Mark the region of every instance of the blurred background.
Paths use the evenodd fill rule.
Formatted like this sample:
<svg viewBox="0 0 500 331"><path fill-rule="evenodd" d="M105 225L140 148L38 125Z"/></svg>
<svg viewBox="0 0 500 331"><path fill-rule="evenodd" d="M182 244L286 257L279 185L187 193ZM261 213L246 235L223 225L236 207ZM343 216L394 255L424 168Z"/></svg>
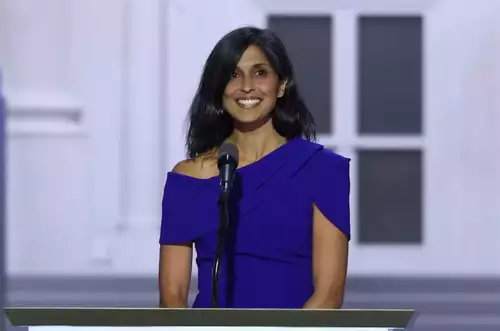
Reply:
<svg viewBox="0 0 500 331"><path fill-rule="evenodd" d="M351 172L352 188L351 203L353 232L345 308L417 308L421 314L413 330L474 331L500 330L500 201L500 1L496 0L237 0L0 0L0 92L5 101L0 122L5 132L0 149L6 182L0 189L2 219L0 228L2 257L0 265L5 276L0 288L6 305L29 306L127 306L154 307L158 306L157 277L161 195L167 170L184 157L185 116L209 51L224 34L245 24L272 28L283 40L296 67L298 85L315 116L322 144L353 159ZM196 294L196 273L194 269L192 297Z"/></svg>

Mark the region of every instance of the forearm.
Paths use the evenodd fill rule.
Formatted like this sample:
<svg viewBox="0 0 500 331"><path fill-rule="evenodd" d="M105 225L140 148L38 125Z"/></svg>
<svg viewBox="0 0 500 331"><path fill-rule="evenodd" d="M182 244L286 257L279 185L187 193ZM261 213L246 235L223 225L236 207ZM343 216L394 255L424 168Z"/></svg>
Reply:
<svg viewBox="0 0 500 331"><path fill-rule="evenodd" d="M308 300L305 304L303 308L306 309L338 309L342 308L343 300L343 293L326 294L323 292L315 292Z"/></svg>
<svg viewBox="0 0 500 331"><path fill-rule="evenodd" d="M189 286L184 285L184 286L175 285L171 284L165 284L162 286L160 286L160 307L165 308L187 308L188 304L188 300Z"/></svg>
<svg viewBox="0 0 500 331"><path fill-rule="evenodd" d="M191 280L192 266L192 250L191 243L183 245L162 245L160 250L159 281L159 306L163 308L186 308Z"/></svg>
<svg viewBox="0 0 500 331"><path fill-rule="evenodd" d="M187 308L187 305L185 303L178 301L178 302L160 303L160 308Z"/></svg>
<svg viewBox="0 0 500 331"><path fill-rule="evenodd" d="M187 308L187 297L182 296L178 295L164 295L160 300L160 308Z"/></svg>

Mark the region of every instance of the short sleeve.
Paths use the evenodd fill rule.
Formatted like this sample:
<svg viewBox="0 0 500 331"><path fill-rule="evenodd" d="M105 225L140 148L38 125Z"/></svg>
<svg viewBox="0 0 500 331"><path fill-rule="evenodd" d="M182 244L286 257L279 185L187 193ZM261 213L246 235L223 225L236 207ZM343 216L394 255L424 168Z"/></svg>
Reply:
<svg viewBox="0 0 500 331"><path fill-rule="evenodd" d="M311 200L327 219L335 225L350 240L351 233L350 220L350 159L342 156L326 149L324 149L317 152L310 161L308 167L308 194Z"/></svg>
<svg viewBox="0 0 500 331"><path fill-rule="evenodd" d="M162 199L162 213L159 243L163 245L174 244L183 244L193 242L204 233L210 230L211 223L208 216L212 208L209 204L213 199L208 199L207 186L205 181L170 172L167 176Z"/></svg>

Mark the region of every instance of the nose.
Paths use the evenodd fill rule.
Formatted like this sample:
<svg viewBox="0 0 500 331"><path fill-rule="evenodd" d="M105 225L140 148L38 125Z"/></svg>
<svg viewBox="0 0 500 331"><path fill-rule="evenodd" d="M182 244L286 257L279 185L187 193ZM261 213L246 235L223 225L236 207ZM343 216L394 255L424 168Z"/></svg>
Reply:
<svg viewBox="0 0 500 331"><path fill-rule="evenodd" d="M254 84L253 80L251 76L245 76L242 82L243 83L242 90L247 93L252 92L254 89Z"/></svg>

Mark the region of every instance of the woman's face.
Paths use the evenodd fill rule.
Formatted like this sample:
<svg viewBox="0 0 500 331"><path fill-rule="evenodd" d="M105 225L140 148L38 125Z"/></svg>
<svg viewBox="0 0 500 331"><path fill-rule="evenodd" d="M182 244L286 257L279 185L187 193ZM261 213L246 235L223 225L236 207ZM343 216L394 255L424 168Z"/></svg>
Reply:
<svg viewBox="0 0 500 331"><path fill-rule="evenodd" d="M237 123L244 124L254 124L260 122L267 122L278 98L283 96L284 93L285 83L279 81L279 77L273 69L263 52L256 46L249 46L243 54L230 80L225 89L223 97L223 107L232 117Z"/></svg>

